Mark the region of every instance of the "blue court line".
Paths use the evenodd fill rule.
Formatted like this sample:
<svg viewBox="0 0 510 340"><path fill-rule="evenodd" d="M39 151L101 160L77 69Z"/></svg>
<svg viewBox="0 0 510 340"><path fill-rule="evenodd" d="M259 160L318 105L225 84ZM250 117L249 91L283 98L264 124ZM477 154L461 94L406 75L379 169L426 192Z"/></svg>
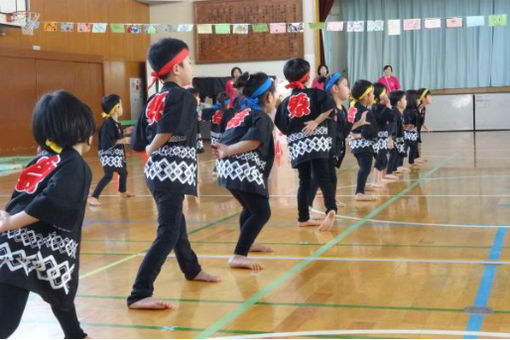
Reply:
<svg viewBox="0 0 510 340"><path fill-rule="evenodd" d="M497 269L497 265L491 265L486 265L474 303L473 307L478 308L486 308L490 295ZM499 260L506 233L507 228L498 228L490 254L489 259L492 260ZM466 329L469 332L481 330L484 318L484 314L476 313L471 313ZM465 336L464 339L476 339L476 336Z"/></svg>

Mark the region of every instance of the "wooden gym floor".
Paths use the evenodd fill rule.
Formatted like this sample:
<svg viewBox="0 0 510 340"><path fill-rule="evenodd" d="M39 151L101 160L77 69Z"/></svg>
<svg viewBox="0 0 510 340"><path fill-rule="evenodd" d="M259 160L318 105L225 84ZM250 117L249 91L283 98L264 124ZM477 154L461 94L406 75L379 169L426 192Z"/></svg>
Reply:
<svg viewBox="0 0 510 340"><path fill-rule="evenodd" d="M259 256L265 270L259 273L229 269L226 258L232 253L238 234L237 220L240 207L211 176L213 161L208 153L200 155L200 198L186 198L186 214L191 242L204 268L223 277L221 283L209 284L184 281L174 258L168 258L156 283L155 296L174 302L175 311L129 311L125 302L144 252L150 245L156 230L156 208L145 186L140 155L131 155L128 160L129 173L128 189L139 196L121 201L116 195L116 184L110 184L101 198L102 208L88 208L84 225L81 253L80 286L76 301L79 317L90 336L98 338L181 338L230 336L253 337L260 333L291 332L281 337L302 337L461 338L468 334L481 337L510 337L510 237L507 233L510 223L510 132L425 134L422 153L430 162L379 192L376 203L354 203L353 197L357 166L354 158L348 153L339 174L337 198L348 206L340 211L336 228L330 234L296 227L296 205L297 175L284 158L273 174L271 189L272 218L259 237L259 241L272 246L275 253ZM62 333L49 307L38 297L32 295L15 337L32 338L62 337ZM17 177L13 174L0 178L0 203L5 206ZM102 170L94 151L85 155L94 173L93 185L99 180ZM276 333L264 337L278 337Z"/></svg>

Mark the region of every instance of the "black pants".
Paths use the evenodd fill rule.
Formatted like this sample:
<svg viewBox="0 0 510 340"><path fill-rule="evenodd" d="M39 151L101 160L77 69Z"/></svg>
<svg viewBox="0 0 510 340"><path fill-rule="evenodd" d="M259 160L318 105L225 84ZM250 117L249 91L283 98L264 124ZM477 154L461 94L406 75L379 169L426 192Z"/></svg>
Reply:
<svg viewBox="0 0 510 340"><path fill-rule="evenodd" d="M169 192L161 192L156 190L152 192L158 211L158 227L156 239L152 244L139 268L135 282L133 286L131 294L127 300L128 306L135 302L144 298L152 296L154 289L154 283L160 272L161 268L170 252L174 250L179 265L181 270L185 275L186 279L191 280L197 276L201 270L197 257L191 247L187 234L185 217L182 212L184 194Z"/></svg>
<svg viewBox="0 0 510 340"><path fill-rule="evenodd" d="M382 150L378 152L376 159L375 166L374 164L375 169L381 171L385 169L388 165L388 151L386 150Z"/></svg>
<svg viewBox="0 0 510 340"><path fill-rule="evenodd" d="M119 183L118 192L122 193L126 192L127 172L126 168L116 169L108 168L104 168L105 173L102 179L98 183L94 191L92 196L99 199L99 196L108 183L112 180L114 172L117 172L119 175Z"/></svg>
<svg viewBox="0 0 510 340"><path fill-rule="evenodd" d="M360 153L356 153L355 156L358 162L359 168L357 179L357 183L356 194L360 193L364 194L365 190L365 186L369 175L371 170L372 164L373 152L362 152Z"/></svg>
<svg viewBox="0 0 510 340"><path fill-rule="evenodd" d="M398 150L395 148L389 150L390 155L387 169L387 173L388 175L393 173L393 172L397 170L398 166L398 157L399 159Z"/></svg>
<svg viewBox="0 0 510 340"><path fill-rule="evenodd" d="M416 141L410 141L408 142L409 152L409 160L408 158L409 164L414 164L414 160L419 157L418 142Z"/></svg>
<svg viewBox="0 0 510 340"><path fill-rule="evenodd" d="M318 176L315 174L313 170L312 169L311 182L311 187L310 189L308 202L310 207L312 206L319 188ZM335 190L335 194L336 196L337 181L337 177L335 163L334 165L333 160L330 160L329 175L330 175L331 185Z"/></svg>
<svg viewBox="0 0 510 340"><path fill-rule="evenodd" d="M268 198L257 194L249 193L233 189L228 189L236 199L242 205L243 209L240 215L239 224L240 222L240 233L234 254L237 255L247 256L250 249L258 235L271 216L271 212Z"/></svg>
<svg viewBox="0 0 510 340"><path fill-rule="evenodd" d="M9 337L15 332L19 325L29 296L29 291L18 287L6 284L0 284L0 338L4 339ZM65 338L78 339L82 339L87 336L81 328L77 316L74 304L67 308L51 306L53 312L64 332Z"/></svg>
<svg viewBox="0 0 510 340"><path fill-rule="evenodd" d="M297 168L299 175L299 185L297 198L298 210L298 222L305 222L310 219L309 212L309 202L310 192L312 188L312 170L315 174L324 198L324 203L326 207L326 213L332 210L336 212L337 211L336 200L335 201L336 187L332 186L331 182L330 167L331 159L315 159L299 164Z"/></svg>

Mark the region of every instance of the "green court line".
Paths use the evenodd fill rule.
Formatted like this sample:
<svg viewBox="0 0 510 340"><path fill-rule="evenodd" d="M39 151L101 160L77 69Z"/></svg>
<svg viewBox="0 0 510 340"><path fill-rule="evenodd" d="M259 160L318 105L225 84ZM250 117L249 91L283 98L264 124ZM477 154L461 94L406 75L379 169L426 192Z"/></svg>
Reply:
<svg viewBox="0 0 510 340"><path fill-rule="evenodd" d="M438 170L443 166L452 160L456 156L450 156L442 161L432 169L412 182L409 186L395 195L373 210L357 222L353 224L334 238L308 256L309 258L301 261L277 279L273 281L253 295L232 311L222 317L197 336L197 338L208 338L227 325L233 320L243 313L262 298L270 293L276 288L292 277L312 262L311 257L319 257L336 244L345 238L361 226L370 219L375 216L404 195L416 187L426 178Z"/></svg>
<svg viewBox="0 0 510 340"><path fill-rule="evenodd" d="M278 306L301 307L333 308L342 309L371 309L384 310L407 311L421 311L444 312L464 313L464 309L460 308L421 307L393 306L368 305L356 304L338 304L316 303L299 303L277 302L268 302L258 301L253 305L268 306ZM159 298L162 300L170 302L189 303L223 304L241 304L245 301L239 300L227 300L205 299L173 298ZM121 296L106 296L88 295L78 294L78 298L114 300L125 300L125 297ZM505 313L510 311L499 311Z"/></svg>
<svg viewBox="0 0 510 340"><path fill-rule="evenodd" d="M122 120L118 122L123 126L128 125L136 125L137 121L135 120Z"/></svg>
<svg viewBox="0 0 510 340"><path fill-rule="evenodd" d="M98 273L106 270L135 258L138 257L138 252L137 254L133 254L114 262L104 266L102 266L96 269L81 275L79 278L82 279L89 277ZM188 233L189 236L196 233L209 227L238 215L241 212L238 212L208 223L201 227L193 230ZM146 249L141 252L145 252L148 250Z"/></svg>

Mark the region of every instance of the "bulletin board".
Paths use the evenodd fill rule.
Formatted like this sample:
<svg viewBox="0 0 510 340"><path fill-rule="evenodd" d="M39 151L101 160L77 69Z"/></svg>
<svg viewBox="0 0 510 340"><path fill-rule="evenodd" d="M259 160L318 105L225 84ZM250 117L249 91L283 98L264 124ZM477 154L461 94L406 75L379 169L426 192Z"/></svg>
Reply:
<svg viewBox="0 0 510 340"><path fill-rule="evenodd" d="M254 33L250 25L248 34L232 34L221 35L215 34L213 29L213 34L198 34L195 25L195 62L199 64L231 62L282 60L294 57L303 57L303 33L283 33L279 34L261 33ZM204 1L194 2L194 24L243 23L282 23L303 22L302 0L225 0L223 1Z"/></svg>

